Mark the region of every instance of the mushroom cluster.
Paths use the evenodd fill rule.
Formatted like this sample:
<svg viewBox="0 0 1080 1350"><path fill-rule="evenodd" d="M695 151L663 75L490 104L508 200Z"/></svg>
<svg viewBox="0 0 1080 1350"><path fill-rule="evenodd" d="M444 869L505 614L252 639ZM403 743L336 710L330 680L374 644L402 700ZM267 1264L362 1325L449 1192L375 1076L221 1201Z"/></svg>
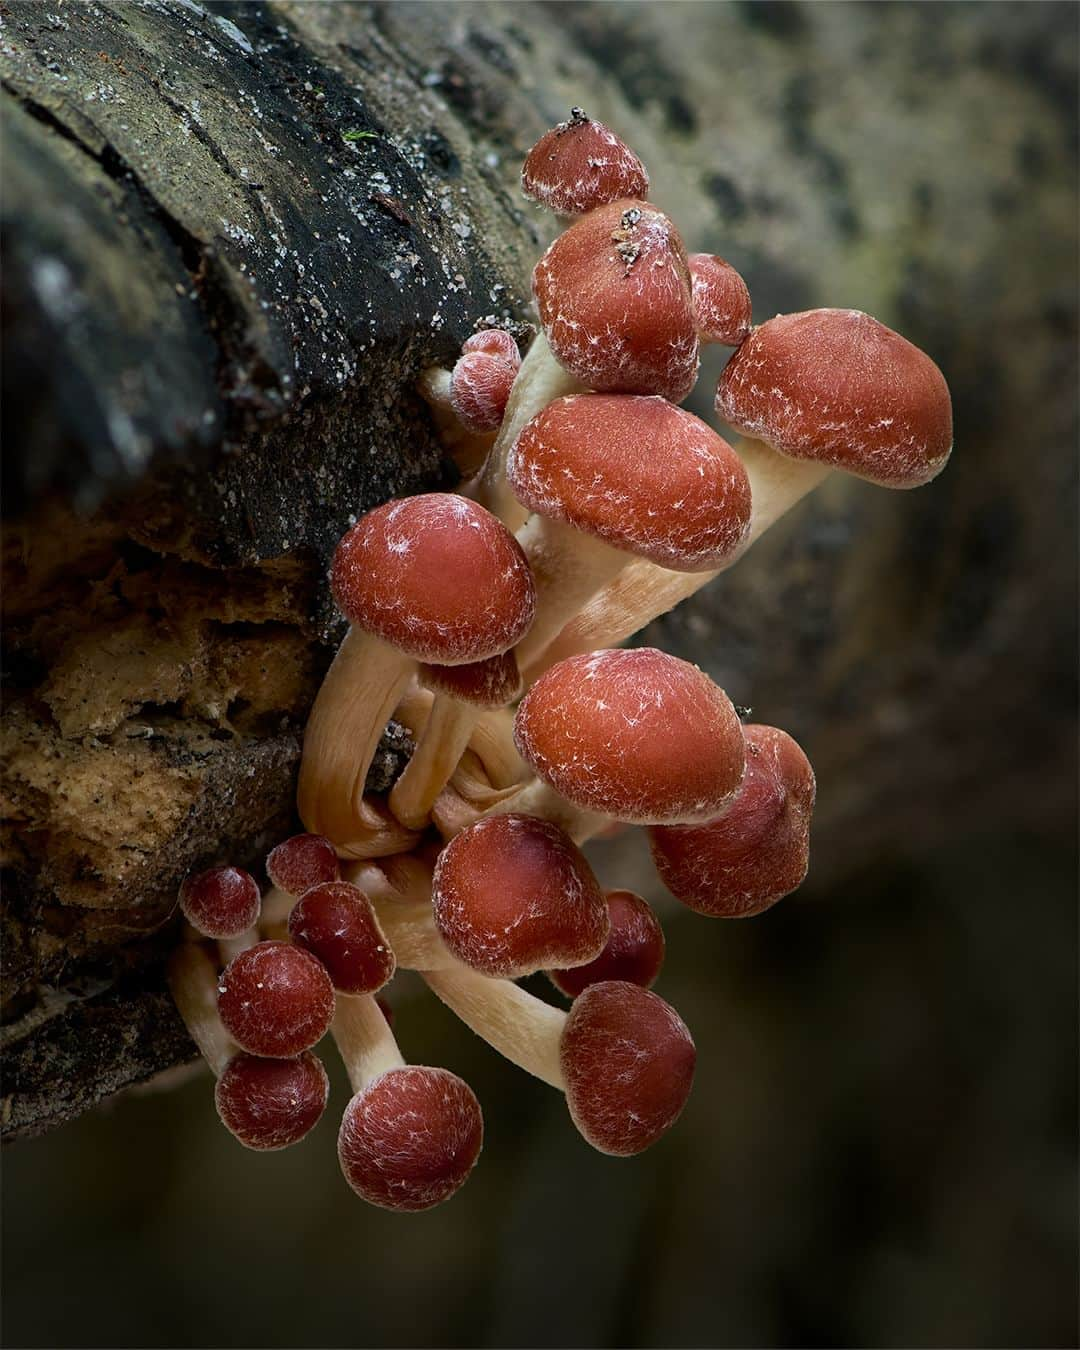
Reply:
<svg viewBox="0 0 1080 1350"><path fill-rule="evenodd" d="M532 282L541 329L523 358L505 330L477 331L452 371L426 370L419 385L464 476L462 490L394 500L366 514L340 541L330 573L331 591L350 628L310 714L299 781L298 810L306 830L270 853L268 896L238 868L218 868L184 883L180 903L190 927L170 970L176 1001L216 1077L220 1118L244 1145L271 1150L299 1140L326 1106L326 1077L312 1047L331 1030L354 1087L338 1136L344 1179L366 1201L397 1210L424 1209L447 1198L467 1179L482 1146L481 1109L469 1087L445 1069L405 1064L376 995L400 968L418 971L436 996L503 1056L564 1093L571 1120L586 1141L606 1154L635 1155L673 1127L690 1092L696 1050L680 1015L651 989L664 961L664 932L644 898L602 888L580 846L610 828L644 826L660 878L677 899L704 916L735 918L758 914L800 885L807 872L815 776L801 748L778 727L743 724L729 698L699 669L662 651L619 644L741 557L760 534L833 470L892 487L916 487L941 472L953 443L949 391L933 360L866 314L836 308L775 317L753 328L746 283L720 256L688 253L671 218L647 200L648 172L617 135L576 108L529 152L521 177L526 195L570 220L536 266ZM741 436L736 446L678 405L694 388L703 341L734 347L716 394L716 412ZM381 730L392 715L412 731L417 749L386 801L365 796L365 778ZM561 1008L515 983L542 970L570 1004Z"/></svg>

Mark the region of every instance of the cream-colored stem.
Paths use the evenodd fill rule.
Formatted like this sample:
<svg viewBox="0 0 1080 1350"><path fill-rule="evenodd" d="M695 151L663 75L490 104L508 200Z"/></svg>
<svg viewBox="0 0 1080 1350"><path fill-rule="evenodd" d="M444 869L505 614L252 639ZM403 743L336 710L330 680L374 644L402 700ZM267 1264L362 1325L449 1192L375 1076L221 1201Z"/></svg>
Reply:
<svg viewBox="0 0 1080 1350"><path fill-rule="evenodd" d="M615 647L701 588L724 569L694 573L673 572L641 559L635 559L600 593L575 616L543 651L534 647L534 658L527 663L518 657L527 686L558 661L587 651ZM743 439L737 446L750 480L753 506L747 547L827 476L829 470L819 464L788 459L757 440ZM745 548L728 565L738 560Z"/></svg>
<svg viewBox="0 0 1080 1350"><path fill-rule="evenodd" d="M228 964L238 955L256 945L260 939L260 924L258 923L234 938L219 939L217 945L219 958L223 966Z"/></svg>
<svg viewBox="0 0 1080 1350"><path fill-rule="evenodd" d="M546 783L539 779L534 779L515 794L506 796L492 805L482 813L484 817L514 813L538 817L559 827L579 845L593 837L612 822L610 817L575 805L564 798Z"/></svg>
<svg viewBox="0 0 1080 1350"><path fill-rule="evenodd" d="M461 966L448 969L424 972L423 977L436 995L471 1029L501 1054L527 1072L562 1091L565 1085L560 1063L559 1044L566 1017L565 1012L545 1004L510 981L490 978Z"/></svg>
<svg viewBox="0 0 1080 1350"><path fill-rule="evenodd" d="M428 822L434 802L454 772L483 710L439 692L435 697L429 717L408 765L394 786L389 799L390 810L399 821L411 829L422 829Z"/></svg>
<svg viewBox="0 0 1080 1350"><path fill-rule="evenodd" d="M268 937L279 930L282 925L287 924L289 915L297 899L274 885L263 896L259 922L259 932L262 937Z"/></svg>
<svg viewBox="0 0 1080 1350"><path fill-rule="evenodd" d="M383 1012L371 995L345 995L338 993L331 1029L354 1093L359 1092L376 1077L392 1069L403 1067L405 1062Z"/></svg>
<svg viewBox="0 0 1080 1350"><path fill-rule="evenodd" d="M486 811L498 803L516 796L521 790L524 783L516 782L507 787L497 788L492 786L477 755L470 750L463 755L461 763L446 788L436 801L433 810L433 821L445 841L481 818Z"/></svg>
<svg viewBox="0 0 1080 1350"><path fill-rule="evenodd" d="M502 521L513 533L526 521L528 513L514 495L506 479L506 461L510 449L523 427L554 399L583 391L585 387L555 360L544 333L540 331L531 345L517 373L499 432L481 471L467 492Z"/></svg>
<svg viewBox="0 0 1080 1350"><path fill-rule="evenodd" d="M499 789L510 787L529 778L532 772L517 750L513 740L513 726L514 714L510 708L484 711L478 720L470 741L470 747L481 763L492 788Z"/></svg>
<svg viewBox="0 0 1080 1350"><path fill-rule="evenodd" d="M203 947L193 942L184 942L174 952L168 964L168 980L173 999L189 1033L216 1077L220 1077L229 1061L241 1051L225 1030L218 1012L217 997L218 972L215 964Z"/></svg>
<svg viewBox="0 0 1080 1350"><path fill-rule="evenodd" d="M586 533L540 515L534 515L517 536L529 562L536 586L537 600L534 622L515 650L519 664L523 669L548 646L565 625L585 604L613 581L631 560L629 555Z"/></svg>
<svg viewBox="0 0 1080 1350"><path fill-rule="evenodd" d="M451 372L441 367L432 366L424 370L418 379L417 390L428 405L444 448L463 474L473 474L480 469L495 439L494 433L470 433L458 420L451 401Z"/></svg>
<svg viewBox="0 0 1080 1350"><path fill-rule="evenodd" d="M340 647L317 696L307 724L298 787L298 811L308 831L324 835L346 856L370 856L373 838L379 851L394 852L409 847L413 838L405 831L389 831L386 816L364 801L363 794L367 775L377 744L405 688L414 665L412 660L377 638L353 627Z"/></svg>
<svg viewBox="0 0 1080 1350"><path fill-rule="evenodd" d="M461 964L445 946L436 928L430 899L405 902L395 902L369 895L379 923L393 951L399 967L405 969L424 971L455 967Z"/></svg>

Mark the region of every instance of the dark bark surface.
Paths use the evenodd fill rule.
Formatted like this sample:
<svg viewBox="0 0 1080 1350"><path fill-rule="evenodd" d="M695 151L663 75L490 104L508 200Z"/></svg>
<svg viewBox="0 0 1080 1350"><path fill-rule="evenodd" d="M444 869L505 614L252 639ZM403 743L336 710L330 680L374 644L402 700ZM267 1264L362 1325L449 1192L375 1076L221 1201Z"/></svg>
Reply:
<svg viewBox="0 0 1080 1350"><path fill-rule="evenodd" d="M574 101L618 127L653 169L654 197L677 217L689 246L723 252L748 278L758 317L821 303L865 307L933 353L949 377L958 414L955 463L931 489L901 496L835 480L730 575L645 635L705 665L738 701L801 738L820 775L815 874L828 880L885 851L919 853L974 819L1058 835L1072 818L1075 495L1075 11L1066 6L712 6L530 5L116 3L54 6L8 1L3 14L6 713L5 1134L38 1132L189 1053L161 985L177 881L191 866L226 858L250 865L289 825L300 729L335 636L322 574L334 543L351 519L380 500L451 480L413 381L487 317L527 320L528 268L555 225L515 193L523 150Z"/></svg>

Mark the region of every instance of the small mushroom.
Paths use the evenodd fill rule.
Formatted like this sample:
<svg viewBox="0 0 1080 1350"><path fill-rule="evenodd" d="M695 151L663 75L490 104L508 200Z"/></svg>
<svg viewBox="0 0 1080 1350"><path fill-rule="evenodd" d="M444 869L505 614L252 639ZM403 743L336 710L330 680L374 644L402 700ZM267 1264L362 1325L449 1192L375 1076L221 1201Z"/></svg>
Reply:
<svg viewBox="0 0 1080 1350"><path fill-rule="evenodd" d="M744 729L746 748L746 774L734 802L717 820L701 825L652 827L648 830L653 859L662 880L675 897L699 913L715 917L739 918L759 914L799 887L808 869L810 820L815 798L815 779L810 763L797 743L781 729L749 724Z"/></svg>
<svg viewBox="0 0 1080 1350"><path fill-rule="evenodd" d="M579 216L597 207L622 198L644 198L648 193L649 179L645 166L620 137L603 124L587 117L580 107L574 107L569 118L546 133L528 152L521 173L521 188L526 197L564 216Z"/></svg>
<svg viewBox="0 0 1080 1350"><path fill-rule="evenodd" d="M692 285L692 302L700 339L706 342L738 347L751 330L751 298L745 282L736 269L718 255L695 253L688 256Z"/></svg>
<svg viewBox="0 0 1080 1350"><path fill-rule="evenodd" d="M462 352L451 373L449 396L452 409L463 427L473 433L496 431L502 423L511 390L521 364L520 353L512 336L503 329L491 329L474 335L463 344Z"/></svg>
<svg viewBox="0 0 1080 1350"><path fill-rule="evenodd" d="M599 956L586 964L570 968L552 969L547 972L553 984L568 997L574 998L590 985L609 980L626 981L649 989L659 975L664 960L665 944L663 930L655 914L643 897L627 890L617 889L605 893L610 927L607 941Z"/></svg>
<svg viewBox="0 0 1080 1350"><path fill-rule="evenodd" d="M272 849L266 860L267 873L274 887L297 899L314 885L340 880L340 864L332 844L323 836L303 832L285 840Z"/></svg>
<svg viewBox="0 0 1080 1350"><path fill-rule="evenodd" d="M319 884L305 891L292 910L288 922L288 931L293 941L316 957L325 968L337 992L353 995L372 994L389 982L395 972L395 958L385 934L381 930L369 900L360 889L346 881L331 881Z"/></svg>
<svg viewBox="0 0 1080 1350"><path fill-rule="evenodd" d="M258 885L250 874L236 867L226 866L207 870L185 879L179 890L179 905L186 919L201 935L215 939L235 939L249 931L259 919L261 899Z"/></svg>
<svg viewBox="0 0 1080 1350"><path fill-rule="evenodd" d="M218 983L218 1010L225 1028L242 1049L253 1055L281 1058L297 1055L313 1046L327 1031L334 1011L334 992L331 979L321 962L308 951L280 940L263 941L234 958L220 975Z"/></svg>

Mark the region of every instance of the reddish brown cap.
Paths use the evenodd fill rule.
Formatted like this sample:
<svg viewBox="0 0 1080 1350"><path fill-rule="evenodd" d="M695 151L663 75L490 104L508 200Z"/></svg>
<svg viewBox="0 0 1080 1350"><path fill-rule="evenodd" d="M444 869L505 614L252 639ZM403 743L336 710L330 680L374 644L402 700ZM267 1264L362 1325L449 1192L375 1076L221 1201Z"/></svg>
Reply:
<svg viewBox="0 0 1080 1350"><path fill-rule="evenodd" d="M704 422L660 397L617 394L584 394L555 399L523 428L510 452L506 475L518 499L529 509L594 535L609 544L675 571L713 571L731 559L745 542L750 528L751 492L745 468L734 450Z"/></svg>
<svg viewBox="0 0 1080 1350"><path fill-rule="evenodd" d="M330 977L320 962L307 951L282 941L264 941L236 956L222 972L218 986L218 1008L225 1028L242 1049L253 1055L280 1058L292 1057L311 1047L327 1032L336 1005Z"/></svg>
<svg viewBox="0 0 1080 1350"><path fill-rule="evenodd" d="M699 333L703 340L736 347L745 339L751 328L751 298L745 282L737 270L718 255L699 253L689 255L688 261L692 280L692 300Z"/></svg>
<svg viewBox="0 0 1080 1350"><path fill-rule="evenodd" d="M675 1010L655 994L628 982L612 981L592 985L576 999L569 1011L559 1047L569 1112L578 1130L592 1146L607 1154L626 1156L642 1152L670 1129L682 1111L692 1084L697 1052L688 1029Z"/></svg>
<svg viewBox="0 0 1080 1350"><path fill-rule="evenodd" d="M288 931L294 942L309 951L324 965L336 990L348 994L370 994L383 987L394 975L396 964L393 952L379 925L369 900L358 888L344 881L331 881L308 889L289 914Z"/></svg>
<svg viewBox="0 0 1080 1350"><path fill-rule="evenodd" d="M340 868L335 849L329 840L319 835L302 833L283 841L270 852L266 861L267 872L273 885L291 896L298 897L311 887L326 881L337 881L340 876Z"/></svg>
<svg viewBox="0 0 1080 1350"><path fill-rule="evenodd" d="M511 648L530 626L535 608L535 591L530 570L521 548L500 520L472 501L454 494L430 493L387 503L366 514L341 540L331 568L331 586L338 606L349 620L417 660L450 665L483 660Z"/></svg>
<svg viewBox="0 0 1080 1350"><path fill-rule="evenodd" d="M608 915L604 898L587 860L570 838L557 826L529 815L507 814L482 819L453 838L439 856L431 885L435 920L445 944L459 960L488 976L514 978L553 966L576 966L600 954L608 934Z"/></svg>
<svg viewBox="0 0 1080 1350"><path fill-rule="evenodd" d="M515 721L514 739L525 760L561 795L581 807L639 824L703 821L715 818L730 803L742 780L745 756L741 726L729 698L699 668L653 648L600 651L563 660L542 675L519 705Z"/></svg>
<svg viewBox="0 0 1080 1350"><path fill-rule="evenodd" d="M792 458L817 461L884 486L907 489L928 482L942 470L950 454L953 439L951 399L941 370L925 353L870 316L856 310L820 309L776 317L753 329L726 366L717 389L716 410L723 419L743 433L763 441Z"/></svg>
<svg viewBox="0 0 1080 1350"><path fill-rule="evenodd" d="M678 403L692 390L698 368L698 338L691 300L690 276L685 250L675 227L665 214L643 201L623 199L589 212L560 236L537 263L533 276L533 288L550 348L561 365L590 389L608 392L656 394Z"/></svg>
<svg viewBox="0 0 1080 1350"><path fill-rule="evenodd" d="M648 903L636 893L624 890L611 890L606 896L610 926L608 939L601 954L591 962L575 968L549 970L549 977L560 991L573 999L592 984L613 980L626 981L646 988L650 987L658 976L664 960L665 942L662 927Z"/></svg>
<svg viewBox="0 0 1080 1350"><path fill-rule="evenodd" d="M451 1197L466 1181L481 1151L483 1136L482 1112L474 1093L459 1077L441 1068L406 1066L382 1074L353 1097L344 1114L338 1140L339 1161L347 1183L361 1198L377 1206L398 1211L418 1211L430 1208Z"/></svg>
<svg viewBox="0 0 1080 1350"><path fill-rule="evenodd" d="M810 821L815 798L815 780L812 767L798 744L783 731L769 726L749 725L744 728L747 758L745 778L736 800L718 820L699 826L652 827L649 832L652 855L662 881L677 898L699 913L717 917L744 917L760 913L801 885L808 869Z"/></svg>
<svg viewBox="0 0 1080 1350"><path fill-rule="evenodd" d="M500 708L513 701L520 693L522 681L515 653L512 650L484 661L454 666L420 665L420 681L431 691L483 708Z"/></svg>
<svg viewBox="0 0 1080 1350"><path fill-rule="evenodd" d="M462 344L462 354L481 352L500 357L516 370L521 366L521 356L517 343L512 335L504 329L493 328L477 331Z"/></svg>
<svg viewBox="0 0 1080 1350"><path fill-rule="evenodd" d="M562 215L580 215L599 206L623 198L645 198L649 188L648 174L640 160L618 136L604 125L585 116L581 108L574 107L569 118L545 134L528 152L521 174L522 191L529 198Z"/></svg>
<svg viewBox="0 0 1080 1350"><path fill-rule="evenodd" d="M472 351L462 355L453 368L450 387L450 402L456 416L466 430L476 433L496 430L502 422L517 369L500 356L483 351Z"/></svg>
<svg viewBox="0 0 1080 1350"><path fill-rule="evenodd" d="M246 1147L262 1151L276 1150L292 1145L304 1137L320 1119L328 1099L329 1085L327 1075L320 1060L308 1050L296 1057L285 1059L263 1058L246 1054L237 1055L230 1061L216 1084L215 1099L218 1114L228 1130Z"/></svg>
<svg viewBox="0 0 1080 1350"><path fill-rule="evenodd" d="M186 878L180 887L179 900L181 911L196 930L205 936L216 939L237 937L252 927L258 919L261 906L260 890L253 877L244 870L233 867L219 867Z"/></svg>

